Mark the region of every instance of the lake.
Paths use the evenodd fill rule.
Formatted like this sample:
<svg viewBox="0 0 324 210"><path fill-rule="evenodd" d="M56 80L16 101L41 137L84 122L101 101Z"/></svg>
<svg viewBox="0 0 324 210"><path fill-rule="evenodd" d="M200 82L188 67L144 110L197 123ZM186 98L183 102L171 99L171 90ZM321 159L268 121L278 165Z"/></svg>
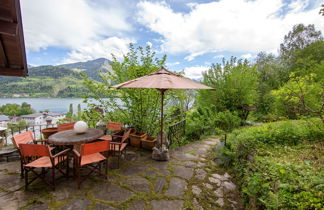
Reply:
<svg viewBox="0 0 324 210"><path fill-rule="evenodd" d="M77 111L77 107L79 103L80 104L82 109L86 108L88 106L84 103L83 102L83 98L0 98L0 106L6 104L11 103L21 104L24 102L30 104L33 109L37 112L47 109L51 112L61 113L65 113L68 112L70 104L73 104L74 111Z"/></svg>

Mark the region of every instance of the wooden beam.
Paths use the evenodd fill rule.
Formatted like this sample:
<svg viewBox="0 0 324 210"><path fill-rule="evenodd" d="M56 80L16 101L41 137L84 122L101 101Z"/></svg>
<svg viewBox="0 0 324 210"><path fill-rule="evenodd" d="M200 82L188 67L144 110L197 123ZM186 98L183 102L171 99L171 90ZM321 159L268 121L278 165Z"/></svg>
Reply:
<svg viewBox="0 0 324 210"><path fill-rule="evenodd" d="M17 34L18 28L18 24L13 22L9 22L0 20L0 34L2 34L12 36L16 36Z"/></svg>
<svg viewBox="0 0 324 210"><path fill-rule="evenodd" d="M21 76L28 76L27 60L26 55L25 46L23 30L22 20L20 4L20 0L14 0L15 4L15 8L16 18L13 20L19 24L18 34L19 36L19 41L21 49L22 56L23 70L23 75Z"/></svg>
<svg viewBox="0 0 324 210"><path fill-rule="evenodd" d="M0 37L0 60L1 64L3 64L6 68L8 65L8 61L5 51L3 43L1 38L1 34Z"/></svg>
<svg viewBox="0 0 324 210"><path fill-rule="evenodd" d="M26 76L23 68L12 68L0 67L0 75L3 76Z"/></svg>

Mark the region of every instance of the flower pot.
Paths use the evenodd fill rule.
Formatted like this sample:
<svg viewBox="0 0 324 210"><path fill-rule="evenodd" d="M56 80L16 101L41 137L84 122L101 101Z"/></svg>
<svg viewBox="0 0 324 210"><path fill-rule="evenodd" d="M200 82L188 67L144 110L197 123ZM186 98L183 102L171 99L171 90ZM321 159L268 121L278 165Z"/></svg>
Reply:
<svg viewBox="0 0 324 210"><path fill-rule="evenodd" d="M44 139L48 139L49 137L50 136L56 133L57 131L58 133L58 129L56 128L44 128L46 129L42 129L42 133L44 137Z"/></svg>
<svg viewBox="0 0 324 210"><path fill-rule="evenodd" d="M154 147L157 140L155 137L147 136L146 138L141 140L142 148L149 149L147 150L152 150L153 146Z"/></svg>
<svg viewBox="0 0 324 210"><path fill-rule="evenodd" d="M131 133L130 136L130 142L131 146L137 147L140 148L141 146L141 140L146 138L147 134L146 133L142 133L136 132L135 133Z"/></svg>

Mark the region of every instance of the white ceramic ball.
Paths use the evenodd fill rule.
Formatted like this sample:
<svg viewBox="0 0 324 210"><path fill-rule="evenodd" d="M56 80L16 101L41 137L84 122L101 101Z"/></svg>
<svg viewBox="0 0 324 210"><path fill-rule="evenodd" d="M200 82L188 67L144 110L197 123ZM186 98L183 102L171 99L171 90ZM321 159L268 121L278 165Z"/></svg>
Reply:
<svg viewBox="0 0 324 210"><path fill-rule="evenodd" d="M83 121L77 121L74 125L74 131L79 134L81 133L85 133L87 131L88 127L87 123Z"/></svg>

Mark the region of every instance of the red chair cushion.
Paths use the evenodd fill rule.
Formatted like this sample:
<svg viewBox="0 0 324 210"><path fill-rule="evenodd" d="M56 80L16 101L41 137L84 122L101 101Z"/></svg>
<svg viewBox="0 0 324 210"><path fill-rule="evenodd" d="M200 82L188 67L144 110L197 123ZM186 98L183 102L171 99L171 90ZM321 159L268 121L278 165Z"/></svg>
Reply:
<svg viewBox="0 0 324 210"><path fill-rule="evenodd" d="M106 159L102 154L98 153L92 153L94 154L85 155L81 157L81 166L86 165L92 163L98 162Z"/></svg>

